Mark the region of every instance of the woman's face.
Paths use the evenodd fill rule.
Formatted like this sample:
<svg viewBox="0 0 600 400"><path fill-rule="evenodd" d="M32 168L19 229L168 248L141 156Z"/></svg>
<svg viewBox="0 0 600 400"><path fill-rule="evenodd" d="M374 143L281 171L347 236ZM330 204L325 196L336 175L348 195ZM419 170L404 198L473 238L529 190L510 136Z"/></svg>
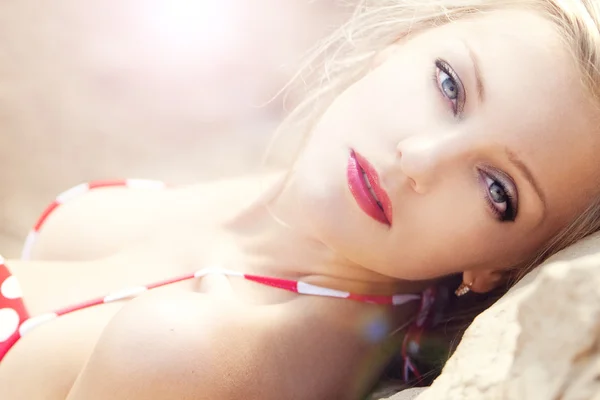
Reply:
<svg viewBox="0 0 600 400"><path fill-rule="evenodd" d="M600 138L595 111L581 83L579 72L553 25L537 15L522 11L502 11L428 30L384 51L371 72L339 96L317 124L304 151L296 163L290 185L305 229L345 258L384 275L410 280L429 279L467 270L508 268L527 258L586 206L598 191Z"/></svg>

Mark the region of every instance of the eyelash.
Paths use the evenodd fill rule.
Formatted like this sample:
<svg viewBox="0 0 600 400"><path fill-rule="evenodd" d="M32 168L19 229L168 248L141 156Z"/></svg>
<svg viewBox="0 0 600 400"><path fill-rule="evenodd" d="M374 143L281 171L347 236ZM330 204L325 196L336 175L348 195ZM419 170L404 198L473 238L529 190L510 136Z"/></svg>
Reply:
<svg viewBox="0 0 600 400"><path fill-rule="evenodd" d="M498 221L503 222L512 222L516 220L518 206L516 185L513 183L508 183L498 177L498 175L505 175L500 172L496 173L478 168L479 176L484 188L484 198L490 210ZM449 63L441 59L436 59L433 80L437 89L445 99L451 102L454 116L460 116L464 108L466 101L466 91L458 75ZM457 92L456 99L451 99L445 91L440 78L441 73L445 74L444 80L450 79ZM492 199L490 191L493 185L498 185L506 197L505 202L497 203ZM506 204L506 210L500 210L496 204ZM509 177L505 177L506 181L512 181Z"/></svg>
<svg viewBox="0 0 600 400"><path fill-rule="evenodd" d="M486 170L478 169L479 176L484 188L484 199L492 212L500 222L513 222L516 220L518 208L518 199L516 187L513 183L506 183L495 174ZM495 204L500 204L495 202L491 199L490 189L493 184L498 185L507 197L506 202L506 211L499 210ZM492 180L492 184L487 183L487 179ZM511 180L507 176L505 180Z"/></svg>
<svg viewBox="0 0 600 400"><path fill-rule="evenodd" d="M459 116L463 111L466 100L466 92L462 83L456 72L454 70L447 62L441 59L437 59L435 62L435 67L433 75L433 80L437 89L445 99L451 102L454 115ZM444 90L440 81L440 73L444 73L454 84L458 92L456 98L457 99L450 99Z"/></svg>
<svg viewBox="0 0 600 400"><path fill-rule="evenodd" d="M501 222L510 222L515 221L517 214L517 201L516 186L501 179L497 175L502 174L479 169L479 174L485 191L484 195L484 199L497 220ZM452 103L452 108L454 116L460 116L464 108L466 100L466 92L460 79L454 69L445 61L441 59L436 59L433 79L436 87L444 98ZM497 185L506 197L505 201L501 203L495 202L491 197L490 191L493 185ZM449 97L442 84L446 80L450 80L457 91L455 99ZM506 203L506 210L500 210L497 205ZM442 73L446 75L442 81L440 75ZM511 180L507 176L505 180Z"/></svg>

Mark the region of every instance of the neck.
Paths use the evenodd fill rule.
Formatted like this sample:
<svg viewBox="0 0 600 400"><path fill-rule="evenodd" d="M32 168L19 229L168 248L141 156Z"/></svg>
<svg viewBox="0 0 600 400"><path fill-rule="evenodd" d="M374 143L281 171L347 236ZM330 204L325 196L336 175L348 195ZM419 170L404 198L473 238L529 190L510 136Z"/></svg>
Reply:
<svg viewBox="0 0 600 400"><path fill-rule="evenodd" d="M377 295L389 295L399 293L419 293L432 282L420 282L402 281L378 274L363 266L354 263L331 249L310 235L306 229L298 228L302 225L294 219L293 199L284 194L287 180L285 176L278 175L268 178L265 182L265 190L259 198L253 201L226 223L225 230L232 240L243 265L253 273L270 275L293 279L300 279L308 283L350 292Z"/></svg>

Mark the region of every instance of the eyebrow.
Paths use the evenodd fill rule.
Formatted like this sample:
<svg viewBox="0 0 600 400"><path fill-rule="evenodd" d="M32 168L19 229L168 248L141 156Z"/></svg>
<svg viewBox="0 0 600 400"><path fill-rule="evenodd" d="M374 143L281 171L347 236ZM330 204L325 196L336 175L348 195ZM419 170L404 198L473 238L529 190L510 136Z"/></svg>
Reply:
<svg viewBox="0 0 600 400"><path fill-rule="evenodd" d="M483 102L485 99L485 93L483 81L481 72L479 59L478 55L474 52L472 48L464 38L463 42L468 51L469 56L472 62L474 70L477 89L478 94L479 102Z"/></svg>
<svg viewBox="0 0 600 400"><path fill-rule="evenodd" d="M508 158L512 165L518 169L533 188L536 193L540 199L545 211L546 205L546 201L544 193L541 189L531 171L516 154L508 148L505 148L505 151Z"/></svg>

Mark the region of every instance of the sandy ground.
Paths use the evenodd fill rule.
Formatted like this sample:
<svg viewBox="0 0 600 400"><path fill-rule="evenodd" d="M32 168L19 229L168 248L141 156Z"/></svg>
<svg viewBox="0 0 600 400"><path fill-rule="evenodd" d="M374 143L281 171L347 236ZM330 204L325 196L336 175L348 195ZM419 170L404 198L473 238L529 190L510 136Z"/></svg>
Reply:
<svg viewBox="0 0 600 400"><path fill-rule="evenodd" d="M280 98L264 105L288 79L306 49L345 18L348 10L333 0L68 0L64 2L21 0L0 2L0 161L0 252L7 257L16 257L26 233L45 205L63 190L81 182L96 179L131 177L160 179L180 183L237 175L257 167L272 130L284 114Z"/></svg>

